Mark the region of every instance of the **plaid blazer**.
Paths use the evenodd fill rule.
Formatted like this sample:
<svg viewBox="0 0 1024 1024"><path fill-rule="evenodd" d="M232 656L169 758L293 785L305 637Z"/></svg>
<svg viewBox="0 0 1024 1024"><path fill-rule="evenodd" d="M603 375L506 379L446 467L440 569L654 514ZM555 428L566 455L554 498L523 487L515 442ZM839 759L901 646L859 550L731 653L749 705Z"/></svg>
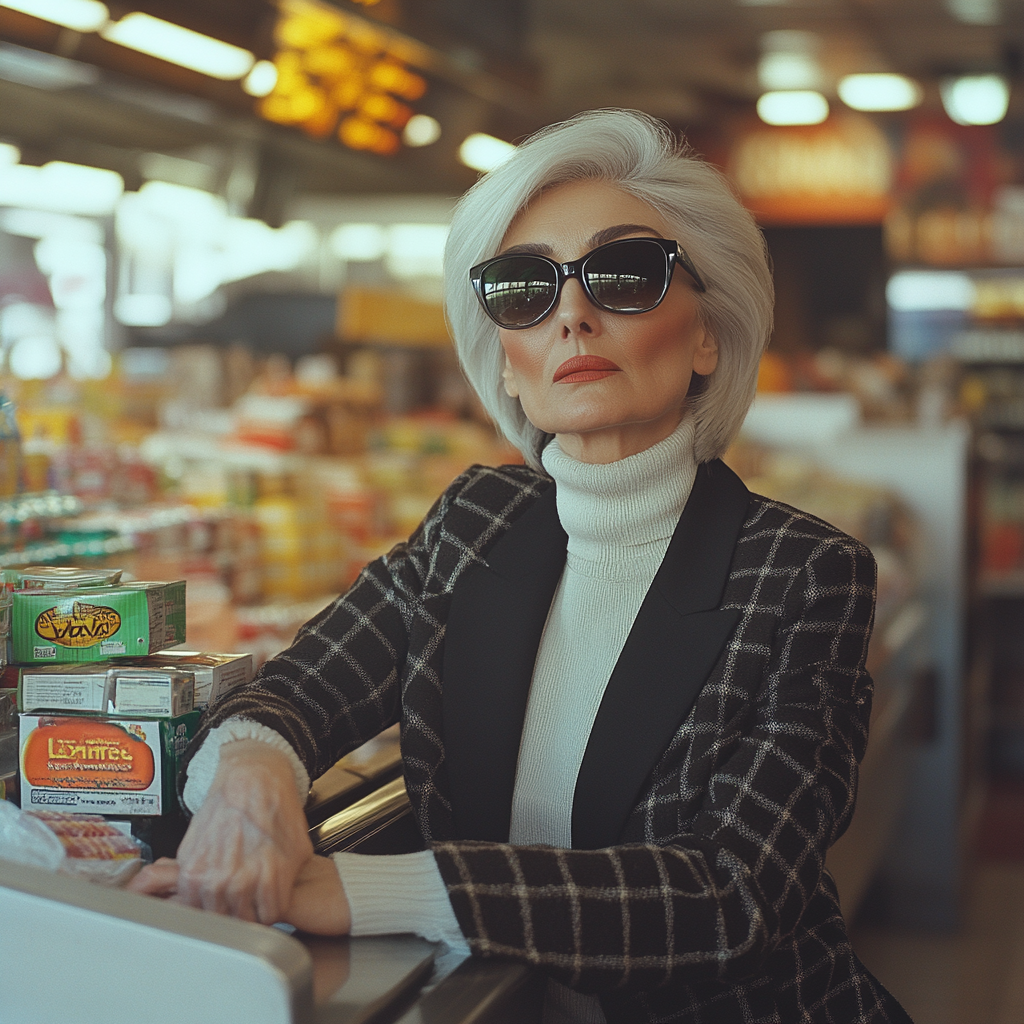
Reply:
<svg viewBox="0 0 1024 1024"><path fill-rule="evenodd" d="M573 849L511 846L508 839L516 763L535 654L567 552L550 479L524 466L472 467L449 486L411 538L365 568L351 589L302 628L293 646L266 664L253 683L228 695L208 713L192 751L211 727L236 714L268 724L290 739L313 778L377 732L399 720L406 785L424 840L434 852L462 930L475 954L524 960L579 991L599 993L608 1021L753 1022L844 1024L907 1021L905 1013L854 956L825 861L826 850L845 830L853 813L858 766L866 747L872 683L864 668L874 611L875 566L866 547L814 517L751 493L723 463L701 465L690 498L608 684L580 769L572 813Z"/></svg>

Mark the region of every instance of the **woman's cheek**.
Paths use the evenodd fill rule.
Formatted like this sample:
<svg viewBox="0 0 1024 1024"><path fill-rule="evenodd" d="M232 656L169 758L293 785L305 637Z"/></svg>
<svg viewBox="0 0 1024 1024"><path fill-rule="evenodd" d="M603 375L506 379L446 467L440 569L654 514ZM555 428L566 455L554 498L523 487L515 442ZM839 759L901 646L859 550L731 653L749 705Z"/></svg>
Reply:
<svg viewBox="0 0 1024 1024"><path fill-rule="evenodd" d="M545 371L547 352L546 346L523 336L532 333L528 331L500 331L500 340L507 359L507 368L520 395L541 383Z"/></svg>

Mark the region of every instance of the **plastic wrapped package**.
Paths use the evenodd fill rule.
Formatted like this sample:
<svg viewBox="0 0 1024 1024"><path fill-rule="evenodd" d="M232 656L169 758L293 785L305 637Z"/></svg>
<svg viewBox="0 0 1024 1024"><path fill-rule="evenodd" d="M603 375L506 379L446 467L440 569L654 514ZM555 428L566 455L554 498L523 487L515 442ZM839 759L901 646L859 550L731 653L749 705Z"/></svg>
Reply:
<svg viewBox="0 0 1024 1024"><path fill-rule="evenodd" d="M5 859L83 878L106 886L121 887L131 880L142 866L142 844L99 815L84 815L45 810L23 811L8 802L0 802L0 855Z"/></svg>

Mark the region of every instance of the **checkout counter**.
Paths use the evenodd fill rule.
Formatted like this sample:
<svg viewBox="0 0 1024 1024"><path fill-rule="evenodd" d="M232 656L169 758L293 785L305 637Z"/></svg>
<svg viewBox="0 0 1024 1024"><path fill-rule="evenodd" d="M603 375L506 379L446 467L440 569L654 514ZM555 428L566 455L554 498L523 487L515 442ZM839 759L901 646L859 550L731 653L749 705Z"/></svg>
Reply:
<svg viewBox="0 0 1024 1024"><path fill-rule="evenodd" d="M73 1018L76 1024L108 1024L111 1019L137 1019L152 1024L493 1024L529 1024L540 1019L544 979L523 965L470 958L442 977L434 964L439 947L411 935L328 939L255 925L0 859L0 1020L7 1024L57 1024ZM397 733L390 731L346 757L315 783L306 809L316 852L398 853L422 848L401 775Z"/></svg>

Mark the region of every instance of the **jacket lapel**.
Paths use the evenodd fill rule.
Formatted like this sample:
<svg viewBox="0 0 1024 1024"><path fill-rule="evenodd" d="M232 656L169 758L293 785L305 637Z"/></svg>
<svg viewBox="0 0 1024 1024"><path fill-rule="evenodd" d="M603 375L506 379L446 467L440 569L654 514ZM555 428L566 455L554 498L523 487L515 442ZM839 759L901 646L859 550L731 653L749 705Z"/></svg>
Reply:
<svg viewBox="0 0 1024 1024"><path fill-rule="evenodd" d="M577 779L572 816L573 848L598 849L618 843L644 784L687 714L739 619L739 609L719 609L736 541L745 516L750 493L740 479L719 460L700 466L694 485L660 568L643 603L605 691Z"/></svg>
<svg viewBox="0 0 1024 1024"><path fill-rule="evenodd" d="M443 737L454 816L456 838L508 842L512 800L523 723L536 654L551 602L565 563L567 539L556 514L555 488L552 484L510 528L489 553L486 565L477 564L461 575L454 589L447 623L443 667Z"/></svg>

